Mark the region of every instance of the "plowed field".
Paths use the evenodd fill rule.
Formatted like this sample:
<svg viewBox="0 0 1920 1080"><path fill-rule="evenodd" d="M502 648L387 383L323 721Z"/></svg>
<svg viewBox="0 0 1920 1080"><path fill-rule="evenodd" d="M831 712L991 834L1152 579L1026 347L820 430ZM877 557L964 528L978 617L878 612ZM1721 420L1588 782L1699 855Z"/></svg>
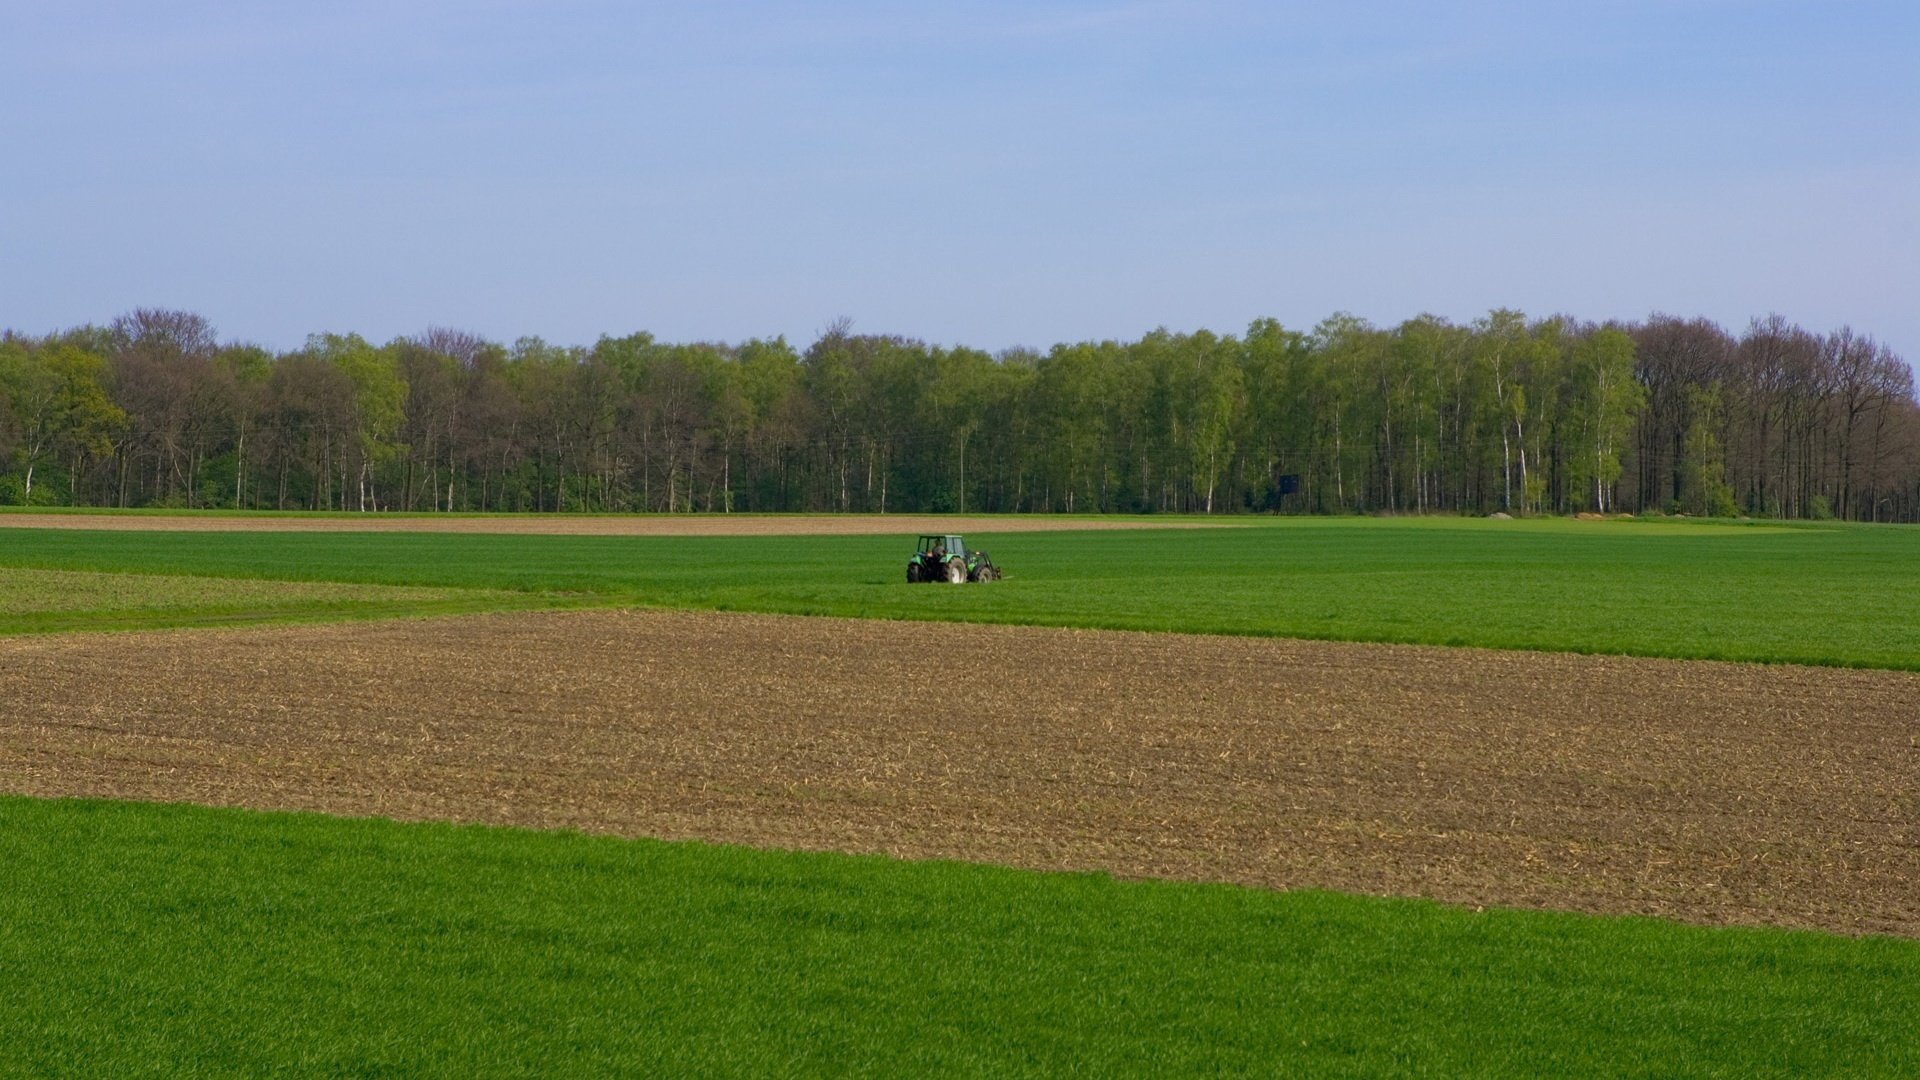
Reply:
<svg viewBox="0 0 1920 1080"><path fill-rule="evenodd" d="M973 533L977 534L1136 529L1243 527L1231 522L1182 519L1129 519L1006 515L986 517L922 515L621 515L599 516L527 515L461 516L271 516L0 513L0 527L124 531L201 532L392 532L613 536L902 535L926 533Z"/></svg>
<svg viewBox="0 0 1920 1080"><path fill-rule="evenodd" d="M0 640L0 789L26 794L107 796L536 826L1246 883L1430 896L1443 900L1920 935L1920 676L1906 673L1174 635L667 612L501 614L370 624Z"/></svg>

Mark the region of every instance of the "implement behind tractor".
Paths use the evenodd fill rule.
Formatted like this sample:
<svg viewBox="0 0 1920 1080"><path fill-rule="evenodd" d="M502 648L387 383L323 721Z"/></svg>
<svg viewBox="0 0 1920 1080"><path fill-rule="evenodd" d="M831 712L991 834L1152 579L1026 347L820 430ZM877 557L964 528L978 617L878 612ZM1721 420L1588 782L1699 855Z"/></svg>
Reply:
<svg viewBox="0 0 1920 1080"><path fill-rule="evenodd" d="M1003 576L985 551L968 551L960 534L921 535L917 551L910 558L906 570L908 583L935 582L958 584L968 582L985 582L998 580Z"/></svg>

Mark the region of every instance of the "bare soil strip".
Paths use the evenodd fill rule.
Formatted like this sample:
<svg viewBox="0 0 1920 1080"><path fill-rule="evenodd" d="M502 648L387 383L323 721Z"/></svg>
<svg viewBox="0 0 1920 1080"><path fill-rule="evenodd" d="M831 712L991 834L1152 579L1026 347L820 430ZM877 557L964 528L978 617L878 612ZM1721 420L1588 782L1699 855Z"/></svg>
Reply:
<svg viewBox="0 0 1920 1080"><path fill-rule="evenodd" d="M120 531L252 532L396 532L543 535L695 537L706 536L833 535L915 535L925 533L1023 533L1027 532L1236 527L1237 522L1223 521L1064 518L1042 515L958 516L928 515L639 515L615 516L511 515L476 517L392 516L374 513L351 517L237 517L214 514L149 515L0 513L0 527Z"/></svg>
<svg viewBox="0 0 1920 1080"><path fill-rule="evenodd" d="M0 789L33 795L113 797L492 823L1180 878L1434 897L1449 902L1650 914L1703 923L1777 924L1920 937L1920 675L1893 672L1015 627L913 624L712 613L593 612L490 615L367 624L0 640Z"/></svg>

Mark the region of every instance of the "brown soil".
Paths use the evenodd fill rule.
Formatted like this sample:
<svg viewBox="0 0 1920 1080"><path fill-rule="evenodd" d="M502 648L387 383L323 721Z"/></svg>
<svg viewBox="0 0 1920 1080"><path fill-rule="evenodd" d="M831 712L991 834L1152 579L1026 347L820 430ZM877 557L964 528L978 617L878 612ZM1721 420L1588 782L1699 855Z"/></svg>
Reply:
<svg viewBox="0 0 1920 1080"><path fill-rule="evenodd" d="M936 515L587 515L395 516L372 513L360 516L281 516L58 514L28 512L0 514L0 529L11 528L189 532L405 532L620 536L887 535L916 535L924 533L1024 533L1029 532L1232 527L1236 522L1183 519L1108 519L1038 515L959 516Z"/></svg>
<svg viewBox="0 0 1920 1080"><path fill-rule="evenodd" d="M1902 673L1410 647L701 613L588 612L497 615L350 625L0 640L0 790L44 796L87 795L582 829L614 833L999 862L1027 867L1430 896L1451 902L1657 914L1701 923L1765 923L1920 936L1920 676Z"/></svg>

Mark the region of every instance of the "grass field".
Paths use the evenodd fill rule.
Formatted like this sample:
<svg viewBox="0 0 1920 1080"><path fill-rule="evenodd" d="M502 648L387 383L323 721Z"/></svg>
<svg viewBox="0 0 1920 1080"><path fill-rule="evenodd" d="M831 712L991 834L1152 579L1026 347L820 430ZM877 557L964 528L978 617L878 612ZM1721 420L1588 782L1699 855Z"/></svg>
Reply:
<svg viewBox="0 0 1920 1080"><path fill-rule="evenodd" d="M1195 1075L1910 1075L1920 1067L1920 943L1775 931L1702 930L1650 920L1453 909L1417 902L1027 873L988 867L588 838L584 836L145 805L0 798L0 968L10 989L0 1019L6 1069L39 1074L352 1075Z"/></svg>
<svg viewBox="0 0 1920 1080"><path fill-rule="evenodd" d="M1415 901L1033 873L990 867L142 804L0 799L0 1074L229 1075L718 1074L1885 1075L1920 1073L1920 942L1503 910L1478 912ZM905 586L900 575L910 536L668 538L451 534L201 534L7 529L0 514L0 633L338 619L528 607L629 605L1086 626L1920 669L1920 528L1655 522L1267 519L1224 530L972 535L1012 576L988 587Z"/></svg>
<svg viewBox="0 0 1920 1080"><path fill-rule="evenodd" d="M167 626L376 618L548 605L560 599L493 590L416 587L78 571L11 569L0 572L0 632L29 633L69 630L138 629Z"/></svg>
<svg viewBox="0 0 1920 1080"><path fill-rule="evenodd" d="M1235 529L969 536L1008 569L1010 580L983 588L907 587L901 574L910 536L664 538L392 534L196 534L13 530L0 532L0 566L519 591L521 604L588 602L914 619L944 619L1920 669L1920 528L1435 519L1261 519ZM13 611L0 607L0 633L31 628Z"/></svg>

